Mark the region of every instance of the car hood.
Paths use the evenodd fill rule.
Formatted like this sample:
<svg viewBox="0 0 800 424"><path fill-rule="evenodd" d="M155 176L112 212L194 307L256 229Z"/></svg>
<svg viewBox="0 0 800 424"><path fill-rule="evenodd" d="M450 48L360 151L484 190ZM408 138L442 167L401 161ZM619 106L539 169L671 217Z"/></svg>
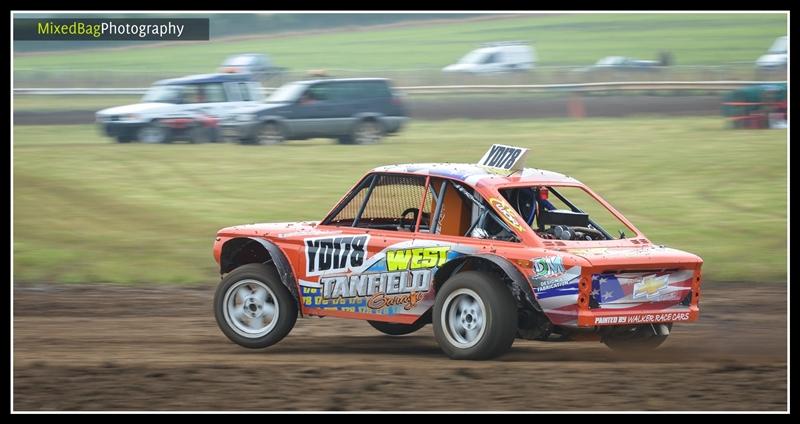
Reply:
<svg viewBox="0 0 800 424"><path fill-rule="evenodd" d="M121 106L104 109L97 112L98 115L118 115L142 113L154 113L160 111L174 108L174 105L169 103L139 103L135 104Z"/></svg>
<svg viewBox="0 0 800 424"><path fill-rule="evenodd" d="M768 66L785 65L787 62L787 54L767 54L760 56L756 62L757 66Z"/></svg>
<svg viewBox="0 0 800 424"><path fill-rule="evenodd" d="M651 265L655 266L668 265L675 265L690 269L702 263L702 259L694 254L662 246L647 245L639 247L605 247L571 248L563 249L567 252L585 259L593 266L634 266Z"/></svg>

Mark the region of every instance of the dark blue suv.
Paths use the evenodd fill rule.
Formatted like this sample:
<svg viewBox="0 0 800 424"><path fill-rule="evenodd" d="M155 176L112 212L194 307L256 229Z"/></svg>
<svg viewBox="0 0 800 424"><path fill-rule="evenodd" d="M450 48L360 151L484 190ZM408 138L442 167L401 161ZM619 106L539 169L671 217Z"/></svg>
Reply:
<svg viewBox="0 0 800 424"><path fill-rule="evenodd" d="M384 135L393 134L400 130L408 118L401 100L393 90L388 80L376 78L361 78L357 79L325 79L293 82L280 87L262 104L240 108L222 123L223 135L247 144L273 144L288 140L319 138L333 138L344 144L370 144L378 142Z"/></svg>

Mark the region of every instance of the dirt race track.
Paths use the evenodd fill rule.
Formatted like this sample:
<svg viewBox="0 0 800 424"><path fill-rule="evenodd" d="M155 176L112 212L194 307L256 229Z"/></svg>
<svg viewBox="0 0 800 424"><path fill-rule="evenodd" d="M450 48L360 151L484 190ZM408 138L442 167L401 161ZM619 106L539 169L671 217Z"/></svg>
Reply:
<svg viewBox="0 0 800 424"><path fill-rule="evenodd" d="M701 320L695 324L676 325L664 346L655 353L631 356L616 355L598 342L542 342L517 340L510 353L495 361L473 362L448 360L437 348L430 325L412 335L395 338L379 334L364 321L303 318L284 341L264 351L250 351L232 344L218 330L211 311L212 287L131 287L44 285L17 285L14 292L14 410L531 410L787 410L786 285L745 283L706 284L703 291Z"/></svg>

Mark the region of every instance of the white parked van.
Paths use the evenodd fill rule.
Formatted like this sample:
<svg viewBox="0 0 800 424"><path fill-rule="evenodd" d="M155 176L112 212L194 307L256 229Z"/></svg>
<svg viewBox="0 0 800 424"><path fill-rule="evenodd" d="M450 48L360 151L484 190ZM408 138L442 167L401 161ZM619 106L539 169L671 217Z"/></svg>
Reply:
<svg viewBox="0 0 800 424"><path fill-rule="evenodd" d="M443 68L443 72L482 73L493 73L531 70L534 67L536 60L534 49L524 42L500 42L485 44L467 54L456 63Z"/></svg>
<svg viewBox="0 0 800 424"><path fill-rule="evenodd" d="M783 36L776 39L766 54L759 57L756 63L757 67L764 70L785 68L787 64L787 36Z"/></svg>

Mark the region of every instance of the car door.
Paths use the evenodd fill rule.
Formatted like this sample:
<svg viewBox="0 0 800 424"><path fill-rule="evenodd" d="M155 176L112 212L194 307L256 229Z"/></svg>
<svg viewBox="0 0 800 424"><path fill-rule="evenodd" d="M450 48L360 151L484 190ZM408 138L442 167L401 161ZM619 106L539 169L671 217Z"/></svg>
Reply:
<svg viewBox="0 0 800 424"><path fill-rule="evenodd" d="M200 112L220 120L225 120L233 113L235 102L231 102L225 87L222 83L204 83L202 84L196 84L189 86L188 101L190 110Z"/></svg>
<svg viewBox="0 0 800 424"><path fill-rule="evenodd" d="M427 310L425 301L432 287L432 275L416 269L410 262L414 254L412 250L416 221L412 216L420 210L427 179L423 176L375 173L364 178L342 201L317 228L319 235L305 238L303 250L305 268L300 282L303 298L304 314L357 317L390 322L411 323Z"/></svg>
<svg viewBox="0 0 800 424"><path fill-rule="evenodd" d="M290 132L298 138L308 138L320 136L324 134L325 120L333 118L336 113L333 102L331 98L332 84L325 82L310 84L306 89L299 97L297 101L292 107L293 115L289 122Z"/></svg>

